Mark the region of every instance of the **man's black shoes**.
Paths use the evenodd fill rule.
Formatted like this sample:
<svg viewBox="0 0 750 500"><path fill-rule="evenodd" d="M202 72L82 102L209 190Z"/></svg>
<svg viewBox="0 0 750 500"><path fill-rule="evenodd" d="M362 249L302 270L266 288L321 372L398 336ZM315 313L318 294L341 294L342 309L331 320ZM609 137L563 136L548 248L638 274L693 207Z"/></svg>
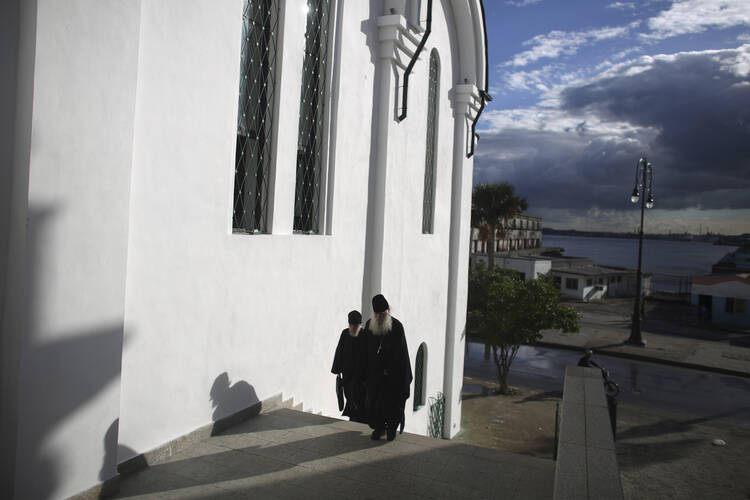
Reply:
<svg viewBox="0 0 750 500"><path fill-rule="evenodd" d="M395 439L396 435L396 429L394 428L388 427L387 432L387 441L392 441Z"/></svg>
<svg viewBox="0 0 750 500"><path fill-rule="evenodd" d="M381 429L374 429L371 435L371 439L376 441L380 439L383 435L385 431L385 430L381 428Z"/></svg>

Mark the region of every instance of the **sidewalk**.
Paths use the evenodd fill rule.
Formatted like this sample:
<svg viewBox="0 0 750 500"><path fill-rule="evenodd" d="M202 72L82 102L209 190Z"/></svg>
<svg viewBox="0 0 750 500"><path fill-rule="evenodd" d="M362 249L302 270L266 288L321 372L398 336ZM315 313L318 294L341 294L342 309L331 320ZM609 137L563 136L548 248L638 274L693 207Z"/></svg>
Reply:
<svg viewBox="0 0 750 500"><path fill-rule="evenodd" d="M548 460L405 433L392 442L370 440L370 428L364 425L289 409L280 409L259 415L200 442L160 463L152 464L139 472L122 478L118 499L210 499L214 500L319 498L327 499L446 498L547 499L552 497L555 462Z"/></svg>
<svg viewBox="0 0 750 500"><path fill-rule="evenodd" d="M566 334L558 332L546 332L538 345L542 346L580 350L589 348L594 349L597 353L708 371L730 375L750 377L750 348L731 345L725 335L714 340L706 340L696 333L695 329L678 323L673 325L674 331L669 334L657 333L653 330L663 332L665 328L665 320L646 321L642 330L642 337L648 344L644 347L635 346L624 344L629 336L629 323L614 313L607 315L597 312L587 313L586 309L589 305L576 304L573 306L583 314L580 326L580 332L575 334Z"/></svg>

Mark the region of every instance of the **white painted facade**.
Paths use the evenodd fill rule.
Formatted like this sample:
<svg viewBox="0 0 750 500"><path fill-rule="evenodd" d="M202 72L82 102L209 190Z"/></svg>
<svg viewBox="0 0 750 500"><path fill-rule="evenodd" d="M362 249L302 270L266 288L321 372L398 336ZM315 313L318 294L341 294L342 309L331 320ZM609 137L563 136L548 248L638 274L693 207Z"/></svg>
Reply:
<svg viewBox="0 0 750 500"><path fill-rule="evenodd" d="M3 3L3 70L9 76L0 98L14 109L2 116L2 167L2 356L2 498L61 498L76 494L115 476L117 464L278 393L302 403L305 410L339 416L330 367L338 336L352 308L371 316L370 296L382 291L405 328L412 364L420 344L427 344L426 397L446 394L446 438L459 432L469 246L472 169L470 130L486 87L486 50L481 0L434 1L431 34L410 78L408 117L399 123L403 70L395 60L408 62L407 48L424 33L416 25L416 0L333 1L325 162L326 180L321 235L299 235L292 232L297 141L306 13L304 0L281 0L277 86L270 234L233 234L232 216L242 0L15 0ZM429 56L434 48L440 60L434 234L421 234ZM406 431L427 434L429 404L414 412L407 401ZM225 372L232 385L214 407L212 389Z"/></svg>
<svg viewBox="0 0 750 500"><path fill-rule="evenodd" d="M510 269L521 273L526 280L539 278L539 275L547 274L551 269L551 260L542 258L523 256L510 256L499 254L495 254L495 265L504 269ZM489 262L489 257L485 254L476 254L471 256L471 261L475 263L481 261L487 266Z"/></svg>
<svg viewBox="0 0 750 500"><path fill-rule="evenodd" d="M621 297L634 296L637 288L635 272L612 269L599 266L583 266L579 268L552 269L551 273L559 283L560 290L564 295L587 302L593 300L597 300L609 297ZM642 274L642 289L645 296L650 294L652 278L650 274Z"/></svg>

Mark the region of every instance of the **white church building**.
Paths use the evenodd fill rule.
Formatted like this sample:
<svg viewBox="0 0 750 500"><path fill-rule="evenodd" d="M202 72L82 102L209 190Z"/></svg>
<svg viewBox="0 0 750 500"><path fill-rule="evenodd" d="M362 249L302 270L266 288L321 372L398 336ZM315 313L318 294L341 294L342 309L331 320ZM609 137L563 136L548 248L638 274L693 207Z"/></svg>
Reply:
<svg viewBox="0 0 750 500"><path fill-rule="evenodd" d="M427 435L430 424L429 401L445 395L444 438L454 437L460 426L475 125L487 100L487 48L482 0L7 0L0 7L0 297L2 326L1 499L62 498L94 492L118 475L117 466L159 449L168 453L182 438L217 421L280 396L311 412L339 416L331 365L338 337L352 308L371 317L370 297L382 292L404 325L415 378L406 408L406 431Z"/></svg>

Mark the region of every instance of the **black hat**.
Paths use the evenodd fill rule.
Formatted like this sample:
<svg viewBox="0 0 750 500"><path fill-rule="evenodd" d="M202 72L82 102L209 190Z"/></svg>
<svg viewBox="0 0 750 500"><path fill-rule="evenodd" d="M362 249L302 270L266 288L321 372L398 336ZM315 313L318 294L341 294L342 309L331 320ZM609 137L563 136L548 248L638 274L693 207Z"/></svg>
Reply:
<svg viewBox="0 0 750 500"><path fill-rule="evenodd" d="M389 309L389 305L385 297L381 294L377 294L379 295L374 296L372 300L373 311L376 313L380 313L384 312Z"/></svg>
<svg viewBox="0 0 750 500"><path fill-rule="evenodd" d="M358 311L354 310L348 313L348 323L353 325L357 324L361 324L362 320L362 316L361 315Z"/></svg>

